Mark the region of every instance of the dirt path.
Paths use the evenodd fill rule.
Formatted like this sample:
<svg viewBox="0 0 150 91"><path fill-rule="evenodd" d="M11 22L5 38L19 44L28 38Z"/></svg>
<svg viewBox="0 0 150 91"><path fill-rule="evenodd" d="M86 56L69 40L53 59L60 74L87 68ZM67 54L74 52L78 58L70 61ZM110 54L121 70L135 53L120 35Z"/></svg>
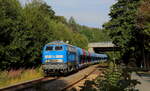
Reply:
<svg viewBox="0 0 150 91"><path fill-rule="evenodd" d="M136 73L132 73L131 78L134 79L135 79L141 82L141 84L139 84L135 87L140 91L150 91L150 74L141 74L137 75ZM140 75L140 76L139 77L139 75Z"/></svg>

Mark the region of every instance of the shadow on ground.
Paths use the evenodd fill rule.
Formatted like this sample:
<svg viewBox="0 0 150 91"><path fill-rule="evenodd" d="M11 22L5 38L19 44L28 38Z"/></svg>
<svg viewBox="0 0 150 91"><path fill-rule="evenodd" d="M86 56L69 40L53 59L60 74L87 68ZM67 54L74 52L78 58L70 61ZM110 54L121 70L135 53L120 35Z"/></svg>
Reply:
<svg viewBox="0 0 150 91"><path fill-rule="evenodd" d="M18 90L21 91L62 91L60 90L69 84L65 81L63 80L54 80L53 82L51 81L39 82L41 83L36 84L31 87L23 89L24 90Z"/></svg>
<svg viewBox="0 0 150 91"><path fill-rule="evenodd" d="M150 78L150 73L146 72L140 73L139 72L137 73L139 76L146 77Z"/></svg>
<svg viewBox="0 0 150 91"><path fill-rule="evenodd" d="M136 72L137 75L143 79L148 82L150 82L150 72Z"/></svg>
<svg viewBox="0 0 150 91"><path fill-rule="evenodd" d="M85 81L84 85L82 86L80 86L80 91L140 91L134 87L138 84L141 84L141 82L139 82L139 81L135 79L131 79L130 74L131 76L130 71L129 73L127 69L124 69L124 70L120 72L121 71L118 71L116 75L116 72L115 71L109 72L104 72L105 74L104 76L98 77L99 81L98 79L95 83L95 81L91 81L89 80ZM107 69L108 66L98 66L97 68L102 71L105 69ZM73 88L69 91L79 91L79 89ZM115 75L117 77L117 74L121 74L119 75L121 76L120 79L116 78L115 79ZM142 74L146 76L150 76L150 75Z"/></svg>
<svg viewBox="0 0 150 91"><path fill-rule="evenodd" d="M96 85L95 81L86 80L84 84L84 86L80 86L80 91L93 91L97 91L96 86ZM79 91L78 89L74 88L71 89L71 90L68 91Z"/></svg>

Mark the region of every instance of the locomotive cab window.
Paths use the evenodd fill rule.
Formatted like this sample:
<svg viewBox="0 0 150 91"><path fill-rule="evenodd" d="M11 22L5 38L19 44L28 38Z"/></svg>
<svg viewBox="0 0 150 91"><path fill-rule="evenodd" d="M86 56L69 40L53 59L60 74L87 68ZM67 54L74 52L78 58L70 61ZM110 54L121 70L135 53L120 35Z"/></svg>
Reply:
<svg viewBox="0 0 150 91"><path fill-rule="evenodd" d="M63 47L61 46L57 46L56 45L55 50L63 50Z"/></svg>
<svg viewBox="0 0 150 91"><path fill-rule="evenodd" d="M47 46L46 49L46 51L52 51L53 50L53 46Z"/></svg>

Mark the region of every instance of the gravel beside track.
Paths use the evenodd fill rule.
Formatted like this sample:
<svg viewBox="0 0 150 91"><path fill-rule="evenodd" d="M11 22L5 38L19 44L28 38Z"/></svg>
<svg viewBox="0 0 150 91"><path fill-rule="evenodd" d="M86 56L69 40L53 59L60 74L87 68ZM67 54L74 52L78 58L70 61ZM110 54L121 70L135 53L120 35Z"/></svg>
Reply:
<svg viewBox="0 0 150 91"><path fill-rule="evenodd" d="M85 79L76 84L67 90L72 91L73 91L73 89L76 91L80 91L82 87L84 87L86 81L95 81L95 80L101 73L101 71L97 69L95 71ZM98 89L96 87L92 86L93 88Z"/></svg>

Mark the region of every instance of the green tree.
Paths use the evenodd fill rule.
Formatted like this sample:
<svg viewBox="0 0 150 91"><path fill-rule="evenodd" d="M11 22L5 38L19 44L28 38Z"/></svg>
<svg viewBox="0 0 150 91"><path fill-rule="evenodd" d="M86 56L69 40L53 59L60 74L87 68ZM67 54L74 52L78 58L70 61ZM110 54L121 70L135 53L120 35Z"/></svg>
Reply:
<svg viewBox="0 0 150 91"><path fill-rule="evenodd" d="M105 39L103 33L98 29L94 28L90 28L85 26L84 27L76 23L73 17L68 21L62 16L56 16L54 11L53 11L51 7L41 0L33 0L22 7L18 0L0 0L0 61L0 69L4 70L5 69L17 68L24 67L33 67L40 65L41 58L41 54L43 46L49 42L57 40L61 40L65 42L69 40L69 45L70 44L83 48L87 49L88 41L93 42L99 41L101 39Z"/></svg>
<svg viewBox="0 0 150 91"><path fill-rule="evenodd" d="M71 29L75 32L79 32L79 25L78 25L73 17L70 17L69 21L68 22L69 25Z"/></svg>
<svg viewBox="0 0 150 91"><path fill-rule="evenodd" d="M122 54L124 61L125 59L127 63L130 57L131 59L132 57L138 59L139 55L136 55L137 52L141 45L138 45L137 41L137 37L136 35L138 31L137 30L136 24L137 10L139 9L137 9L139 5L139 1L141 0L118 0L117 3L114 4L111 8L111 12L109 14L111 18L112 19L108 22L104 24L104 29L110 32L109 33L109 34L115 44L121 47ZM136 62L140 62L139 60Z"/></svg>
<svg viewBox="0 0 150 91"><path fill-rule="evenodd" d="M53 17L55 17L54 15L54 11L49 6L42 2L36 2L34 1L25 6L23 14L24 18L24 23L26 26L26 30L27 31L23 32L25 37L25 41L24 41L26 45L25 46L26 51L25 49L26 56L25 54L23 58L24 62L24 65L28 66L37 65L40 63L41 53L42 47L47 43L50 41L52 41L53 31L51 28L51 21L53 21Z"/></svg>
<svg viewBox="0 0 150 91"><path fill-rule="evenodd" d="M110 41L110 39L106 32L107 31L101 30L103 29L94 28L90 28L85 26L81 26L80 29L80 33L86 36L87 37L89 42L97 42Z"/></svg>
<svg viewBox="0 0 150 91"><path fill-rule="evenodd" d="M150 6L149 8L150 4L150 0L141 0L140 5L138 8L138 11L137 16L138 14L137 21L137 28L138 32L136 34L138 39L137 40L138 43L141 44L142 47L138 48L143 50L140 51L142 51L141 55L143 55L143 58L142 63L146 65L146 66L150 68L150 62L149 64L150 54ZM138 37L141 36L141 38Z"/></svg>
<svg viewBox="0 0 150 91"><path fill-rule="evenodd" d="M77 46L81 48L87 49L88 41L87 37L78 33L74 33L76 34L73 34L73 37L74 39L72 44Z"/></svg>
<svg viewBox="0 0 150 91"><path fill-rule="evenodd" d="M22 30L21 14L21 10L22 10L20 3L16 0L0 0L0 38L1 36L0 41L0 67L4 69L5 68L9 68L14 65L15 65L15 64L20 58L18 54L16 53L15 55L15 51L17 50L17 48L13 43L14 38L15 40L16 35L18 35Z"/></svg>

